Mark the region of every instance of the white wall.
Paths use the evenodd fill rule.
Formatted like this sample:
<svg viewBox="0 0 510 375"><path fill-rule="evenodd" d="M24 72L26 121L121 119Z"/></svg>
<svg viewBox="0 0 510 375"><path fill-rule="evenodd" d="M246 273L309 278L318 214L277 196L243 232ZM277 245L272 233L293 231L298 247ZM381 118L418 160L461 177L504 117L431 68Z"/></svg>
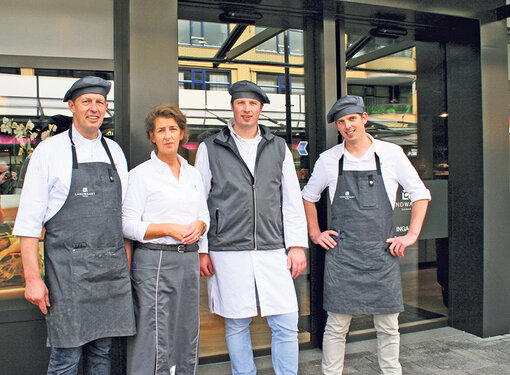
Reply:
<svg viewBox="0 0 510 375"><path fill-rule="evenodd" d="M1 29L0 34L0 55L11 55L34 56L85 58L113 59L113 0L87 0L83 1L71 0L0 0Z"/></svg>

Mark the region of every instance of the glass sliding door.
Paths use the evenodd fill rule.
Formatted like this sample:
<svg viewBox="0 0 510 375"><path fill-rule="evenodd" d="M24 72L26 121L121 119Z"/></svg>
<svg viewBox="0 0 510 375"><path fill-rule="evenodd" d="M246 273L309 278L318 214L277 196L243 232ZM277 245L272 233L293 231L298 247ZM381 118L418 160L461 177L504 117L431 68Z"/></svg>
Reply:
<svg viewBox="0 0 510 375"><path fill-rule="evenodd" d="M446 325L448 317L448 206L447 202L448 186L448 159L444 77L445 72L443 49L439 43L418 42L409 37L384 38L373 36L374 30L364 29L358 25L350 27L346 25L346 63L347 93L363 97L368 115L367 132L377 139L400 145L432 193L432 199L422 233L417 243L407 249L400 263L405 310L399 317L401 329L429 325ZM407 234L411 210L411 203L405 191L398 190L394 218L397 236ZM350 338L362 337L374 332L371 316L356 316L352 321Z"/></svg>
<svg viewBox="0 0 510 375"><path fill-rule="evenodd" d="M295 29L281 31L265 42L247 50L237 59L233 59L227 63L217 63L217 54L238 25L193 21L181 19L179 23L179 51L179 105L187 117L191 137L181 153L190 163L194 163L197 150L201 141L220 130L232 116L230 105L230 96L227 91L231 84L241 80L249 80L264 88L272 103L264 105L259 123L268 127L273 133L286 139L293 156L300 183L305 184L309 174L301 160L306 157L305 112L303 49L302 30ZM207 279L202 277L200 304L201 319L200 356L202 361L216 360L227 354L227 350L224 335L224 322L222 317L210 313L207 292ZM310 291L309 273L308 268L295 282L300 311L299 331L299 343L310 343ZM256 354L266 354L271 345L271 332L265 318L255 317L251 325L252 343ZM266 31L266 27L247 26L238 38L235 46L248 42L259 33ZM200 43L196 43L197 38L193 39L197 30L208 30L207 38L203 38ZM288 95L286 82L290 83ZM290 63L285 66L286 57ZM287 47L287 58L284 54Z"/></svg>

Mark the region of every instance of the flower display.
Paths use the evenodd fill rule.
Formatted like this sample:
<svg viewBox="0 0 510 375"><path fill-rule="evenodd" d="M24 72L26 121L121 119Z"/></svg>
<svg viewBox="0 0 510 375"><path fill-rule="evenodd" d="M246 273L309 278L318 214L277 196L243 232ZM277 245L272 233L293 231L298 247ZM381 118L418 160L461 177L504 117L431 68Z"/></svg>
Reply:
<svg viewBox="0 0 510 375"><path fill-rule="evenodd" d="M0 132L14 136L18 140L19 144L18 156L21 156L24 160L34 151L33 143L39 134L39 130L35 128L35 126L31 120L28 120L25 125L16 122L6 117L3 117L0 127ZM53 135L57 128L56 124L49 124L47 130L41 133L41 139L43 140Z"/></svg>

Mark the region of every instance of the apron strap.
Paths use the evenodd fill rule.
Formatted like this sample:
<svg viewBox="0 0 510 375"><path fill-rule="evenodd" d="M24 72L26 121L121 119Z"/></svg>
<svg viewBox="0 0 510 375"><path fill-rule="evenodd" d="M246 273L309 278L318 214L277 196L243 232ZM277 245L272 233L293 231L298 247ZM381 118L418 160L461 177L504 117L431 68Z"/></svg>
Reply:
<svg viewBox="0 0 510 375"><path fill-rule="evenodd" d="M112 167L114 171L116 171L116 167L112 157L111 153L107 144L104 136L101 136L101 142L108 156Z"/></svg>
<svg viewBox="0 0 510 375"><path fill-rule="evenodd" d="M381 175L381 168L380 159L378 155L374 152L375 159L376 163L377 174L380 175Z"/></svg>
<svg viewBox="0 0 510 375"><path fill-rule="evenodd" d="M71 125L69 129L69 133L68 134L70 139L72 151L73 163L73 169L78 169L78 165L76 149L75 144L72 137L72 130L73 126ZM116 167L112 156L104 136L101 136L101 142L110 161L110 163L114 171L116 171Z"/></svg>
<svg viewBox="0 0 510 375"><path fill-rule="evenodd" d="M343 153L339 160L338 167L338 175L342 175L343 173L343 156L344 158Z"/></svg>
<svg viewBox="0 0 510 375"><path fill-rule="evenodd" d="M73 163L73 169L78 169L78 166L76 148L74 142L72 138L72 130L73 126L71 123L68 134L71 142L72 153Z"/></svg>
<svg viewBox="0 0 510 375"><path fill-rule="evenodd" d="M378 175L382 175L381 171L381 167L380 160L379 156L374 152L375 159L377 172ZM343 173L343 158L344 156L343 153L339 160L338 167L338 175L342 175Z"/></svg>

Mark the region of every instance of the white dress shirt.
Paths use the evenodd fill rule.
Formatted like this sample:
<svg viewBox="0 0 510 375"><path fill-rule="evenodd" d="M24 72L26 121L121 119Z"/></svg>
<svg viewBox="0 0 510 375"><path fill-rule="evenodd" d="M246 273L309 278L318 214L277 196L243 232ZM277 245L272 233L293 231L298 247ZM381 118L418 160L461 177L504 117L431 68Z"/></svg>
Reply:
<svg viewBox="0 0 510 375"><path fill-rule="evenodd" d="M71 144L67 130L41 142L35 149L30 159L25 178L18 211L13 231L14 236L40 237L44 224L60 210L65 202L69 193L72 173L72 157ZM101 132L95 140L90 140L82 136L73 124L73 138L76 148L78 163L100 162L111 163L101 141ZM123 151L116 142L106 138L107 145L111 153L120 178L123 194L127 186L128 173L126 160Z"/></svg>
<svg viewBox="0 0 510 375"><path fill-rule="evenodd" d="M179 179L175 178L168 164L159 159L153 150L150 159L139 165L129 172L129 179L127 191L123 204L123 231L126 238L140 242L162 244L176 244L181 242L172 237L168 236L148 240L144 239L149 224L168 223L187 225L196 220L202 220L209 228L209 214L203 188L202 180L198 171L179 155L180 167ZM199 240L199 252L207 252L207 238L205 233Z"/></svg>
<svg viewBox="0 0 510 375"><path fill-rule="evenodd" d="M261 316L275 315L298 311L297 299L292 278L290 272L287 268L287 257L284 249L269 250L237 251L215 251L209 253L216 272L208 281L209 297L209 305L212 312L227 318L244 318L258 315L257 305L260 306ZM300 193L300 188L292 156L287 147L282 169L282 204L284 237L286 249L294 246L308 248L306 219ZM230 119L229 126L234 140L241 156L252 173L254 173L257 147L261 139L260 130L254 139L244 139L237 134L232 126L234 119ZM202 143L198 149L195 165L202 175L205 190L208 196L211 186L211 174L206 144Z"/></svg>
<svg viewBox="0 0 510 375"><path fill-rule="evenodd" d="M376 140L368 134L367 135L372 141L372 145L361 158L357 158L350 154L344 147L344 143L337 145L322 153L316 163L311 177L302 192L303 198L310 202L318 202L323 190L328 187L331 203L336 190L339 160L342 154L344 155L343 166L344 170L354 170L359 171L376 170L374 150L380 158L382 177L388 197L392 207L394 207L399 183L409 195L412 202L423 199L431 200L430 193L400 146L387 142Z"/></svg>

